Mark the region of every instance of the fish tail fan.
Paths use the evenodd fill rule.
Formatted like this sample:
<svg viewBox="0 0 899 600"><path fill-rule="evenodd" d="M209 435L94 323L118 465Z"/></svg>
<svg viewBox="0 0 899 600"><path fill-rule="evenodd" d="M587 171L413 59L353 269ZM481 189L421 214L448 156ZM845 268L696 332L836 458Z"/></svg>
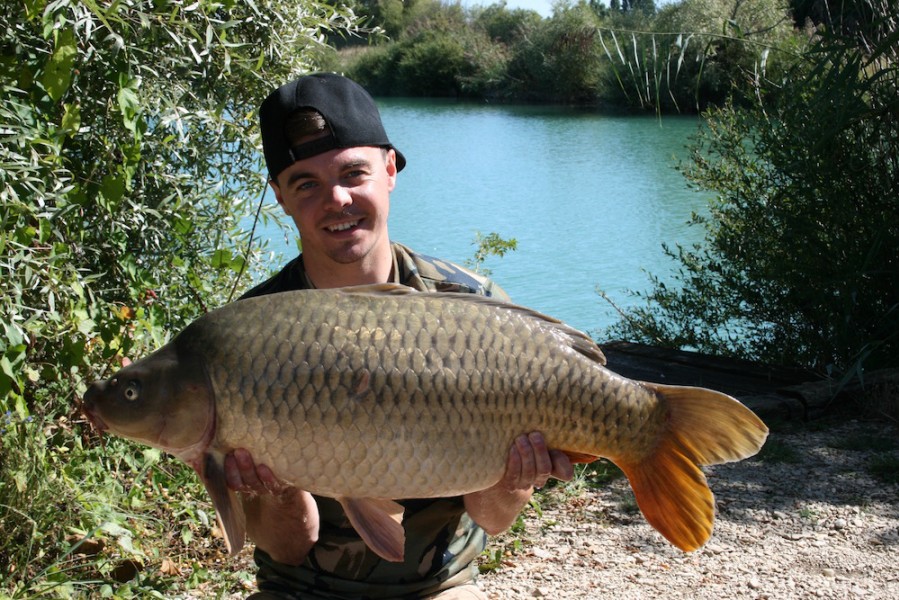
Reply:
<svg viewBox="0 0 899 600"><path fill-rule="evenodd" d="M684 551L693 551L704 545L711 535L715 512L714 499L700 466L740 460L758 453L767 436L767 427L752 411L730 396L707 389L644 384L658 394L668 413L667 425L650 454L637 461L614 460L627 476L634 491L637 503L648 522L673 544Z"/></svg>

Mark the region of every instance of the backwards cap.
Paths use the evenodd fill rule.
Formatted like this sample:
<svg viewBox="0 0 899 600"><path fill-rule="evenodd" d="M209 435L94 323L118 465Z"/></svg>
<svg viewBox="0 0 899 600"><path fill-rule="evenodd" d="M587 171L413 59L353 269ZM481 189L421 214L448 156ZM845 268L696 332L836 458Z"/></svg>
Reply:
<svg viewBox="0 0 899 600"><path fill-rule="evenodd" d="M270 177L274 179L294 162L332 150L362 146L386 147L395 150L397 171L402 170L406 163L405 157L391 144L384 129L379 112L372 98L364 88L348 78L332 73L317 73L302 77L278 88L263 101L259 113L264 155ZM326 137L293 146L287 137L285 127L286 120L292 113L301 108L311 108L320 113L329 127L330 133Z"/></svg>

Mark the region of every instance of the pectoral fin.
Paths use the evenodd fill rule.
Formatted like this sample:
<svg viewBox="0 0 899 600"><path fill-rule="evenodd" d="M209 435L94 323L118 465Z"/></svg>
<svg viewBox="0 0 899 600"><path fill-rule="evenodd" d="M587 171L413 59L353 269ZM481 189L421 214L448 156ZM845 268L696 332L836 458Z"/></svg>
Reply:
<svg viewBox="0 0 899 600"><path fill-rule="evenodd" d="M236 493L228 487L225 479L223 457L216 458L212 453L207 453L203 459L202 468L197 470L211 498L224 539L229 555L234 556L242 549L245 539L245 516L242 505Z"/></svg>
<svg viewBox="0 0 899 600"><path fill-rule="evenodd" d="M338 500L354 528L369 548L387 561L396 562L402 562L404 558L405 535L402 523L404 508L394 500L371 498L355 498L339 497Z"/></svg>

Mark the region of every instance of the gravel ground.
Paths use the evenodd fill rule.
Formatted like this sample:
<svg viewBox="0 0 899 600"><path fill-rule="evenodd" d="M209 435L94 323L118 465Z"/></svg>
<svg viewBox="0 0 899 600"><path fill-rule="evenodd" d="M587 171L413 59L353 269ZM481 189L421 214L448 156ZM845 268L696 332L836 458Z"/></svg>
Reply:
<svg viewBox="0 0 899 600"><path fill-rule="evenodd" d="M557 486L541 497L541 511L528 509L523 530L492 539L491 551L502 555L498 565L481 576L480 584L491 598L613 598L617 600L651 598L740 598L763 599L814 598L899 598L899 485L883 483L869 474L869 467L885 454L897 457L899 430L893 424L844 421L816 429L805 427L772 432L760 457L705 470L716 497L718 514L712 538L704 548L687 555L667 543L638 514L628 483L621 478L597 489Z"/></svg>

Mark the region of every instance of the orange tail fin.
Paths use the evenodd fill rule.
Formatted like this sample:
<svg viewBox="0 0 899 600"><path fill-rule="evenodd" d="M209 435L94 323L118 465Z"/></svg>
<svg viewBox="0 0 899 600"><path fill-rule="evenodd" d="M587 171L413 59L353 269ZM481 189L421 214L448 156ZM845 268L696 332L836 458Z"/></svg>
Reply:
<svg viewBox="0 0 899 600"><path fill-rule="evenodd" d="M767 427L752 411L730 396L709 389L643 384L657 393L668 411L668 426L651 454L637 462L615 459L616 463L627 476L634 491L637 503L648 522L673 544L684 551L693 551L702 546L711 536L715 510L713 497L700 466L740 460L758 453L767 436Z"/></svg>

